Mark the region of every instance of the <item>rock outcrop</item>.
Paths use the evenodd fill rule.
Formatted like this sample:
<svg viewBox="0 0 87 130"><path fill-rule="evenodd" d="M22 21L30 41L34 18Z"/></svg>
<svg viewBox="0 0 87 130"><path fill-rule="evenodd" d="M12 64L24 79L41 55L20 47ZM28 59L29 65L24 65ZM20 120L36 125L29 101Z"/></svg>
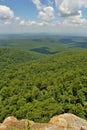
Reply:
<svg viewBox="0 0 87 130"><path fill-rule="evenodd" d="M26 119L18 120L14 117L9 117L4 120L3 123L0 124L0 130L87 130L87 121L72 114L71 114L65 113L67 114L61 114L63 115L54 116L53 119L52 117L48 123L36 123L32 121L30 121Z"/></svg>

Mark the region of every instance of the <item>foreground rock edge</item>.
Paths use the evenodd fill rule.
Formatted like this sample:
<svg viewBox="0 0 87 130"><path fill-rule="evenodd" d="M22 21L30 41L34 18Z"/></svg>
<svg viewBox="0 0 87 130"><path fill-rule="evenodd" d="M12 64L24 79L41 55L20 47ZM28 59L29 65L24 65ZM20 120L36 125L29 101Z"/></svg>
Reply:
<svg viewBox="0 0 87 130"><path fill-rule="evenodd" d="M12 116L7 118L3 121L4 122L0 124L0 130L87 130L87 121L81 118L76 116L76 115L70 113L66 113L64 114L63 114L52 117L48 123L37 123L26 119L18 120L14 117L13 118Z"/></svg>

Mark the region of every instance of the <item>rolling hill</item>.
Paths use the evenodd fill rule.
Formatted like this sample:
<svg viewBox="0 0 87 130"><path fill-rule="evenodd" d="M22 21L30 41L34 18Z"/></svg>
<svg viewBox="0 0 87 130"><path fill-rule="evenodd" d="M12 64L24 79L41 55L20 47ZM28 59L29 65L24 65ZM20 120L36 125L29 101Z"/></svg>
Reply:
<svg viewBox="0 0 87 130"><path fill-rule="evenodd" d="M50 35L24 35L20 34L22 35L10 35L0 36L0 47L7 47L14 48L24 51L29 51L36 52L42 54L54 54L65 51L79 49L83 49L87 48L87 37L74 37L66 36Z"/></svg>
<svg viewBox="0 0 87 130"><path fill-rule="evenodd" d="M1 69L0 72L0 121L1 121L5 118L12 115L13 116L17 117L19 119L25 118L33 120L39 122L48 122L51 117L55 115L63 113L68 112L75 114L86 119L87 119L87 66L87 50L85 49L86 50L82 50L63 52L46 57L44 57L41 59L34 60L30 62L28 61L28 57L26 57L26 61L23 59L17 61L19 62L15 65L13 61L13 65L5 69ZM1 56L2 60L6 57L7 53L5 56ZM14 54L12 50L9 51L13 54L11 56ZM8 61L6 58L6 62L8 65ZM2 67L2 64L0 64L0 67ZM24 56L26 56L25 53Z"/></svg>

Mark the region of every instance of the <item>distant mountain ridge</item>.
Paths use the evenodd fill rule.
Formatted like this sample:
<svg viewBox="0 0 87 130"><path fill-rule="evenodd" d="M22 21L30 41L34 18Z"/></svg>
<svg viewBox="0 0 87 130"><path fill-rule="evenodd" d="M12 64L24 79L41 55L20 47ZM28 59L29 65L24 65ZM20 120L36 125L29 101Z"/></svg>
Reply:
<svg viewBox="0 0 87 130"><path fill-rule="evenodd" d="M18 34L14 35L13 34L11 35L2 35L0 39L0 47L5 47L16 48L21 50L30 51L37 52L41 54L54 54L60 52L71 50L79 49L83 49L87 48L87 37L75 37L65 36L49 35L30 35L22 34L16 35Z"/></svg>

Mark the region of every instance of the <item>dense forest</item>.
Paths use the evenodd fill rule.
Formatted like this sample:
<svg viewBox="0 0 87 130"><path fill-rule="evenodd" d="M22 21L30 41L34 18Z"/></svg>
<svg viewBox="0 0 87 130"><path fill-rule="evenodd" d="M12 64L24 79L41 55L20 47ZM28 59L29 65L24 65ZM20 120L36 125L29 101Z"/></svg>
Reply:
<svg viewBox="0 0 87 130"><path fill-rule="evenodd" d="M57 54L44 56L35 53L20 51L15 49L7 48L1 48L0 51L0 123L5 118L12 115L13 116L17 117L18 119L25 118L39 122L48 122L51 117L58 114L69 112L75 114L79 116L87 119L87 49L82 50L72 51L61 52Z"/></svg>

